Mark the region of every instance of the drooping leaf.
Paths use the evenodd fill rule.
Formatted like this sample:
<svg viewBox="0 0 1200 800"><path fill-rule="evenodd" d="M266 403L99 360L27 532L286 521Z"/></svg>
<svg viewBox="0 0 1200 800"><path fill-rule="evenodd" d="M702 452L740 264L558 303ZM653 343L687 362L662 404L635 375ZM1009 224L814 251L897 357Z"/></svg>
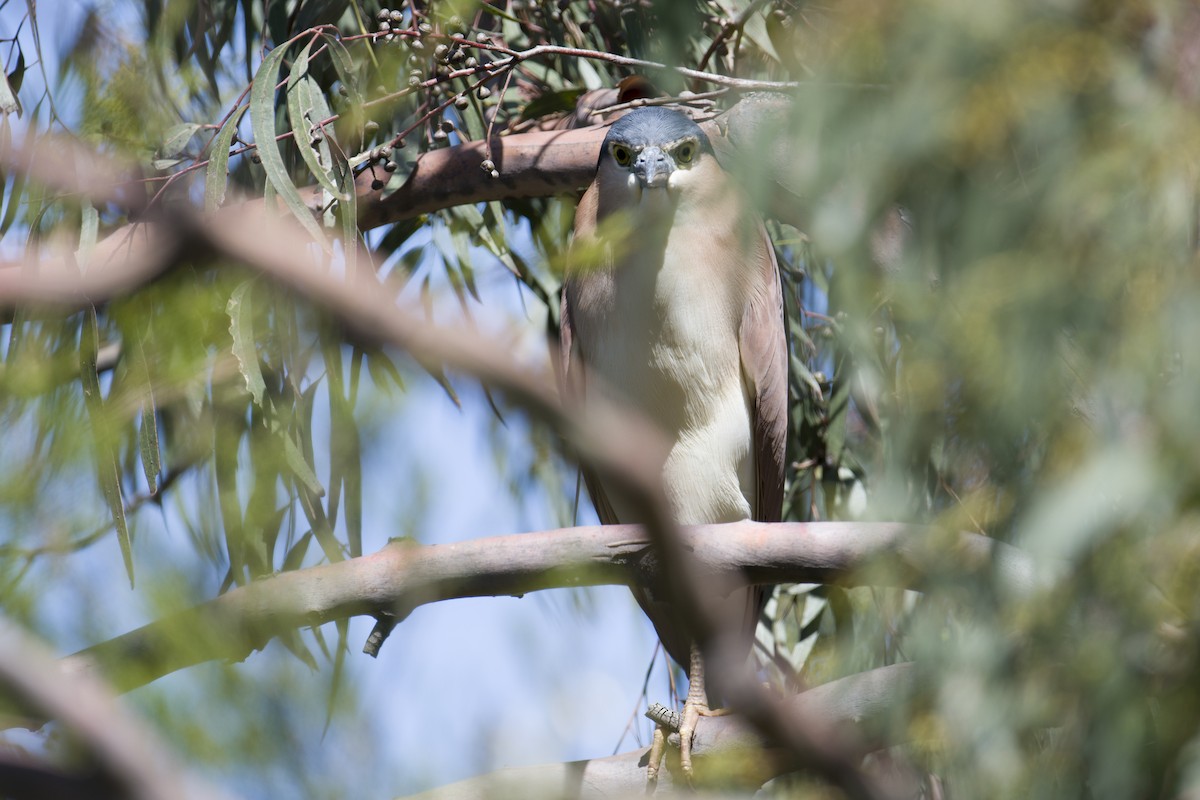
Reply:
<svg viewBox="0 0 1200 800"><path fill-rule="evenodd" d="M286 465L307 490L317 497L325 496L325 490L312 467L305 458L304 454L288 432L276 421L272 421L272 427L282 448Z"/></svg>
<svg viewBox="0 0 1200 800"><path fill-rule="evenodd" d="M239 107L232 110L214 138L209 149L209 158L205 174L205 210L211 212L219 208L225 198L230 147L242 115L246 107Z"/></svg>
<svg viewBox="0 0 1200 800"><path fill-rule="evenodd" d="M320 95L320 90L315 81L308 72L309 58L312 42L308 42L293 62L285 89L288 115L295 139L296 147L305 163L319 184L335 198L342 199L340 189L333 178L330 150L326 137L331 135L331 130L324 130L316 125L328 115L320 115L313 95Z"/></svg>
<svg viewBox="0 0 1200 800"><path fill-rule="evenodd" d="M310 530L303 534L300 538L288 551L285 556L281 570L285 572L299 569L303 563L309 544L313 537L313 532Z"/></svg>
<svg viewBox="0 0 1200 800"><path fill-rule="evenodd" d="M138 435L140 458L150 494L156 494L158 490L158 477L161 471L161 454L158 433L157 410L146 357L144 341L135 334L129 342L131 359L143 392L141 404L141 418Z"/></svg>
<svg viewBox="0 0 1200 800"><path fill-rule="evenodd" d="M98 322L95 307L90 305L84 312L84 322L80 339L80 367L85 404L94 434L98 478L112 517L130 586L134 586L134 575L131 542L125 515L124 501L120 481L120 467L116 450L110 432L110 423L105 412L97 368L98 340Z"/></svg>
<svg viewBox="0 0 1200 800"><path fill-rule="evenodd" d="M254 329L253 308L250 294L255 282L253 278L245 281L236 288L229 299L226 310L230 320L229 329L232 340L232 351L237 361L247 389L256 405L262 405L265 389L265 383L261 369Z"/></svg>
<svg viewBox="0 0 1200 800"><path fill-rule="evenodd" d="M316 241L327 247L327 243L311 209L306 206L297 188L291 179L276 141L275 84L279 69L288 48L296 39L294 38L270 51L263 61L255 78L250 95L250 109L251 125L260 159L270 185L285 204Z"/></svg>

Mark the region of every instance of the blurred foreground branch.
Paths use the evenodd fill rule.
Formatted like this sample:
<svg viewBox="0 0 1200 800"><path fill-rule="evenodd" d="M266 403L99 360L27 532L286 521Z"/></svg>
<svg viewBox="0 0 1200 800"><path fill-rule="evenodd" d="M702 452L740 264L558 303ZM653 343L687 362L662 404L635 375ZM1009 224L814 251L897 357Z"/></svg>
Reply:
<svg viewBox="0 0 1200 800"><path fill-rule="evenodd" d="M227 796L189 776L178 760L159 745L159 740L119 705L110 690L95 676L64 670L41 644L8 622L0 620L0 696L8 694L18 699L23 709L61 722L94 761L94 774L83 781L12 761L0 764L0 782L6 797L59 797L63 791L80 790L74 797L117 797L135 800L205 800L216 800ZM14 794L20 786L31 790L27 795Z"/></svg>

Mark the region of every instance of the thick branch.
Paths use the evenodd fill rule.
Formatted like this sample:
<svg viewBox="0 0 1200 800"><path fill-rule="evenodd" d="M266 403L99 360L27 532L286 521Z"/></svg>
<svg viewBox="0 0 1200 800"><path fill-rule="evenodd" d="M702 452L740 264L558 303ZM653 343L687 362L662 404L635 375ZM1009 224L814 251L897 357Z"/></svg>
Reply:
<svg viewBox="0 0 1200 800"><path fill-rule="evenodd" d="M487 798L552 796L573 800L643 795L645 783L646 747L609 757L561 764L548 764L493 772L412 796L411 800L483 800ZM866 672L816 687L781 702L785 713L826 720L839 727L859 729L856 740L872 742L862 753L895 743L871 738L877 722L905 703L917 676L912 664L898 664ZM800 767L736 716L701 717L696 729L693 748L699 782L704 785L706 774L717 773L724 787L754 790L767 780ZM674 763L671 770L660 776L658 793L679 783ZM667 757L678 759L672 750Z"/></svg>
<svg viewBox="0 0 1200 800"><path fill-rule="evenodd" d="M282 632L357 615L391 614L402 618L421 604L456 598L524 594L541 589L660 580L655 560L644 558L651 542L639 526L618 525L582 527L512 535L430 546L397 542L370 556L278 575L249 585L66 658L70 668L87 671L99 666L125 691L179 669L216 658L242 659ZM687 528L684 539L699 572L728 575L731 583L820 582L924 587L930 575L953 566L958 576L993 568L1015 593L1032 590L1039 580L1034 564L1023 552L978 535L966 533L949 536L933 529L888 523L763 523L745 522ZM875 562L888 564L888 570L868 569Z"/></svg>

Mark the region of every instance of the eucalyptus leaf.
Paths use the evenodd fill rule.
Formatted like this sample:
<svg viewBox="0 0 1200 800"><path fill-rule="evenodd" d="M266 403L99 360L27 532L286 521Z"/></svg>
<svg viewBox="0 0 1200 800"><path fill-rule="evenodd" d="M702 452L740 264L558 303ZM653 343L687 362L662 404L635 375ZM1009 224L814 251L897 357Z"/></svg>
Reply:
<svg viewBox="0 0 1200 800"><path fill-rule="evenodd" d="M234 108L225 120L211 144L205 174L205 210L210 212L219 208L225 199L230 148L242 115L246 107Z"/></svg>
<svg viewBox="0 0 1200 800"><path fill-rule="evenodd" d="M260 158L269 183L277 195L317 242L327 249L328 244L314 216L313 210L306 206L297 188L291 179L276 142L275 82L289 45L301 37L296 37L270 51L265 57L256 75L250 94L250 109L251 125ZM298 133L302 143L306 135L305 130Z"/></svg>
<svg viewBox="0 0 1200 800"><path fill-rule="evenodd" d="M229 318L229 331L232 341L232 349L247 389L256 405L261 405L264 397L265 385L258 353L254 324L254 312L251 293L256 279L247 279L238 286L231 295L226 308L226 312Z"/></svg>

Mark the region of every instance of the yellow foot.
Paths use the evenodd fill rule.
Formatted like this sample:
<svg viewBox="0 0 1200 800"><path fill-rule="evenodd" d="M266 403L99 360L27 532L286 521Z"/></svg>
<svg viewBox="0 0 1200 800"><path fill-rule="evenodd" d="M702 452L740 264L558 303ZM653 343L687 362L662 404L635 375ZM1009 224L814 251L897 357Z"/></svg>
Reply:
<svg viewBox="0 0 1200 800"><path fill-rule="evenodd" d="M680 767L689 784L693 782L694 772L692 760L692 745L696 724L700 716L713 716L714 712L709 709L706 702L694 701L689 697L684 706L679 732L680 740Z"/></svg>
<svg viewBox="0 0 1200 800"><path fill-rule="evenodd" d="M647 793L652 793L657 783L659 773L666 749L666 728L660 724L654 728L652 743L649 754L649 761L647 769L647 778L646 789Z"/></svg>

